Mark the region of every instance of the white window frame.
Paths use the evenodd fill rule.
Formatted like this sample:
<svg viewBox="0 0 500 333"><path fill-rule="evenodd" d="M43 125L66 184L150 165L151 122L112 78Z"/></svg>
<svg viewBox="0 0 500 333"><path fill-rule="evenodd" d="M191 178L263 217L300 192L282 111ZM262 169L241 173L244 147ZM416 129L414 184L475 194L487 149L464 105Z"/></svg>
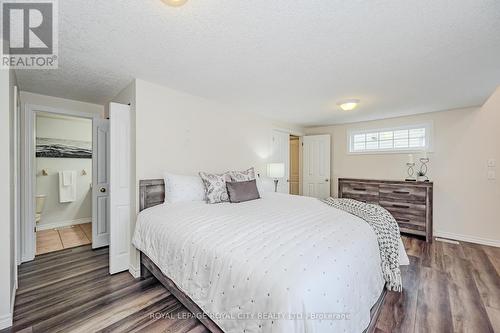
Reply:
<svg viewBox="0 0 500 333"><path fill-rule="evenodd" d="M398 126L383 128L375 128L353 129L347 131L347 153L351 155L382 154L396 154L407 153L432 152L433 148L433 123L421 123L419 124L415 124L402 126ZM399 148L383 149L379 149L360 151L352 151L352 140L354 135L371 133L376 132L396 131L401 130L417 129L418 128L425 128L425 147L419 148Z"/></svg>

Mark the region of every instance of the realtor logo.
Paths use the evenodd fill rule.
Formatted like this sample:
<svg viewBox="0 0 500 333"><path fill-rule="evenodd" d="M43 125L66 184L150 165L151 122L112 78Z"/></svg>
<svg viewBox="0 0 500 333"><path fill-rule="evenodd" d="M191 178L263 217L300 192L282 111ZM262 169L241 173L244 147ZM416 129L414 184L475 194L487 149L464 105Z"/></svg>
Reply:
<svg viewBox="0 0 500 333"><path fill-rule="evenodd" d="M38 1L22 0L6 0L1 2L1 12L2 22L1 29L2 43L1 47L2 53L1 63L0 67L4 68L27 69L31 68L46 69L57 68L58 64L58 42L57 7L57 0L42 0Z"/></svg>

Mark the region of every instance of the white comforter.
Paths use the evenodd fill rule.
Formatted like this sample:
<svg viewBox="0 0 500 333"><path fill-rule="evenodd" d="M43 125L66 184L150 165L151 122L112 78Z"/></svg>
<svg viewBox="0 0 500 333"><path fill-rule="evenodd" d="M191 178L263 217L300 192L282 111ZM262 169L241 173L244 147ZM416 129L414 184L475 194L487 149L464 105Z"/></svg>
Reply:
<svg viewBox="0 0 500 333"><path fill-rule="evenodd" d="M380 266L380 254L375 234L366 222L350 214L333 208L313 198L267 193L262 199L238 204L175 203L156 206L140 213L133 240L135 247L144 253L218 324L227 333L240 332L362 332L369 324L370 310L382 292L384 283ZM401 264L408 264L408 258L401 243L400 248Z"/></svg>

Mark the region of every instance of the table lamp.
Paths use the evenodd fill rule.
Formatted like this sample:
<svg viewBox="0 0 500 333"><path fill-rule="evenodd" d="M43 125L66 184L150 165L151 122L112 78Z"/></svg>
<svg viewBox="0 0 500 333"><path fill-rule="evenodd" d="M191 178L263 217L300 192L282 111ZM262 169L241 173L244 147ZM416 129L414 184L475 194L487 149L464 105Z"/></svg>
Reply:
<svg viewBox="0 0 500 333"><path fill-rule="evenodd" d="M275 188L275 192L277 192L277 189L279 178L283 178L285 175L285 167L284 163L269 163L267 166L267 176L274 179Z"/></svg>

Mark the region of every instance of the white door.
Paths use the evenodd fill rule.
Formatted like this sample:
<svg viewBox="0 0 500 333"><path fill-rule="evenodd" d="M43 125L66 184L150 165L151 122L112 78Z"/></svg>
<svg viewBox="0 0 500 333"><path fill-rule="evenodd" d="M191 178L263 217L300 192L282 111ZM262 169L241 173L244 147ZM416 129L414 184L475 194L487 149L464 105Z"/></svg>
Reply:
<svg viewBox="0 0 500 333"><path fill-rule="evenodd" d="M326 198L330 196L330 168L331 140L330 135L312 135L312 136L303 136L303 195L320 198Z"/></svg>
<svg viewBox="0 0 500 333"><path fill-rule="evenodd" d="M109 251L110 259L110 273L112 274L130 269L129 268L130 250L130 225L131 181L131 163L130 112L130 107L126 105L114 103L110 103L109 111L110 117L110 131L109 135L110 143L110 218L110 247Z"/></svg>
<svg viewBox="0 0 500 333"><path fill-rule="evenodd" d="M289 186L288 182L290 165L289 155L290 149L290 143L289 141L290 137L289 133L277 130L273 130L272 139L272 157L270 162L275 163L284 163L284 177L278 179L278 185L277 192L284 193L289 193Z"/></svg>
<svg viewBox="0 0 500 333"><path fill-rule="evenodd" d="M109 120L103 119L94 119L93 130L93 161L92 212L92 248L97 248L109 245Z"/></svg>

